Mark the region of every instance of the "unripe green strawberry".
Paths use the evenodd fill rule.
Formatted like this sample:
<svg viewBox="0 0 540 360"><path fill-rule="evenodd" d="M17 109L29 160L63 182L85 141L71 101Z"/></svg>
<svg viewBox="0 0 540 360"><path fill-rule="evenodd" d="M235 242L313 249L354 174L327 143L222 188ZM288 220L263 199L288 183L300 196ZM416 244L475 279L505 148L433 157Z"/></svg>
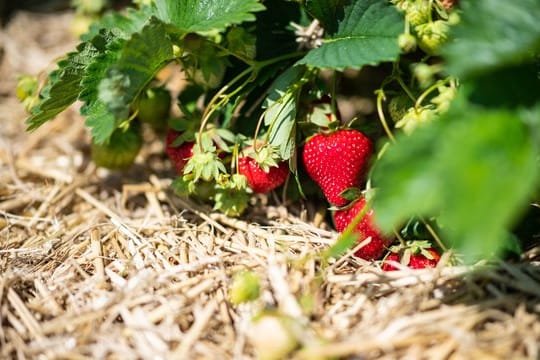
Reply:
<svg viewBox="0 0 540 360"><path fill-rule="evenodd" d="M392 243L393 239L390 237L383 236L380 230L375 225L373 220L374 214L372 209L369 209L360 221L356 226L353 231L360 236L359 241L361 242L369 238L371 238L369 242L355 252L355 256L368 260L375 260L380 258L385 252L388 246ZM336 230L340 232L344 231L357 215L363 211L366 205L366 200L362 197L353 204L349 208L335 211L333 215Z"/></svg>
<svg viewBox="0 0 540 360"><path fill-rule="evenodd" d="M120 128L115 130L107 143L101 144L92 143L91 148L92 159L97 166L104 167L113 170L121 170L129 168L133 163L143 144L143 139L140 130L140 126L137 124L131 124L131 126L126 130Z"/></svg>
<svg viewBox="0 0 540 360"><path fill-rule="evenodd" d="M426 23L430 20L431 11L430 0L412 0L407 3L405 10L405 17L408 22L413 26L420 25Z"/></svg>
<svg viewBox="0 0 540 360"><path fill-rule="evenodd" d="M164 130L167 126L167 121L170 112L171 96L169 91L163 87L151 87L142 91L137 104L137 116L140 121L151 125L155 130Z"/></svg>
<svg viewBox="0 0 540 360"><path fill-rule="evenodd" d="M231 286L229 290L229 298L232 304L237 305L242 303L251 301L255 300L259 297L260 293L260 280L258 276L254 272L250 271L242 271L234 275L233 280Z"/></svg>
<svg viewBox="0 0 540 360"><path fill-rule="evenodd" d="M391 118L394 123L400 121L407 112L409 108L411 108L414 104L408 95L404 94L399 95L394 97L389 101L388 106L388 111Z"/></svg>
<svg viewBox="0 0 540 360"><path fill-rule="evenodd" d="M449 27L447 22L442 20L437 20L435 21L426 23L415 27L415 31L417 32L419 40L419 47L425 52L429 54L437 54L438 48L447 40Z"/></svg>
<svg viewBox="0 0 540 360"><path fill-rule="evenodd" d="M403 52L407 53L411 52L415 50L417 45L417 41L415 36L409 33L403 33L399 35L398 40L398 45Z"/></svg>
<svg viewBox="0 0 540 360"><path fill-rule="evenodd" d="M321 133L313 136L306 141L302 155L306 171L311 178L320 186L330 205L345 206L349 201L341 195L346 190L350 188L359 188L363 180L367 166L373 150L371 142L366 136L359 131L352 129L341 129L329 134Z"/></svg>

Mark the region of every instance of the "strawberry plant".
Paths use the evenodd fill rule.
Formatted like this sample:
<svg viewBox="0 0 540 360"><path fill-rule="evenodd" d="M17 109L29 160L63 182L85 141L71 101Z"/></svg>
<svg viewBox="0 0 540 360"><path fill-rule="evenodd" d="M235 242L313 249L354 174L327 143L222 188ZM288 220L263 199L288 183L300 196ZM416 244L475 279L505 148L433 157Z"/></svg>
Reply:
<svg viewBox="0 0 540 360"><path fill-rule="evenodd" d="M498 0L289 0L157 0L137 2L134 7L106 13L89 28L74 51L67 54L41 85L21 78L20 95L31 112L27 122L29 130L37 129L76 101L82 102L81 111L96 147L121 144L116 138L142 120L144 125L168 123L172 128L164 142L178 176L173 185L177 195L198 195L215 204L213 208L235 217L245 210L253 193L273 191L283 185L304 187L306 181L303 170L319 185L333 211L336 228L345 235L328 254L336 254L357 241L348 235L358 232L385 245L365 258L380 258L392 237L414 217L429 225L430 237L463 254L466 262L500 254L531 205L538 202L540 139L540 29L537 24L540 8L538 1L505 2ZM160 111L145 108L153 90L161 87L158 74L170 64L177 64L189 82L174 102L164 97ZM356 88L376 110L345 119L338 104L352 95L339 87L346 70L372 74L369 80L359 75ZM181 109L182 117L167 122L169 103ZM124 149L137 147L138 139ZM284 181L289 176L297 181Z"/></svg>

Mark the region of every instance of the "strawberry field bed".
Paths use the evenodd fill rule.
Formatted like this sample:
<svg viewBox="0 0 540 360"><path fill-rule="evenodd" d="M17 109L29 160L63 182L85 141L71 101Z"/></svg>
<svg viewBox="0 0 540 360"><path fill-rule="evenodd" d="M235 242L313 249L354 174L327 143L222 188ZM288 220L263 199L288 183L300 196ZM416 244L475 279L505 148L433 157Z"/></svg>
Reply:
<svg viewBox="0 0 540 360"><path fill-rule="evenodd" d="M382 260L368 261L354 256L354 246L337 257L324 258L320 256L341 238L331 222L327 204L315 198L287 201L280 192L255 195L242 216L228 216L198 200L175 194L171 185L176 172L165 156L163 137L151 131L143 132L145 145L128 171L108 171L91 162L91 137L77 104L31 133L25 132L27 114L15 95L18 74L51 71L57 58L78 44L71 34L72 12L43 14L19 12L5 25L0 34L2 52L0 72L0 359L224 359L279 358L316 359L538 359L540 355L540 247L537 236L518 257L495 260L480 260L466 266L451 260L451 252L445 252L435 268L414 270L403 266L397 271L381 271ZM255 300L238 304L236 300L238 275L248 271L259 279L260 292ZM340 107L345 118L356 112L375 113L375 105L366 98L343 98ZM167 73L173 86L182 86L182 81Z"/></svg>

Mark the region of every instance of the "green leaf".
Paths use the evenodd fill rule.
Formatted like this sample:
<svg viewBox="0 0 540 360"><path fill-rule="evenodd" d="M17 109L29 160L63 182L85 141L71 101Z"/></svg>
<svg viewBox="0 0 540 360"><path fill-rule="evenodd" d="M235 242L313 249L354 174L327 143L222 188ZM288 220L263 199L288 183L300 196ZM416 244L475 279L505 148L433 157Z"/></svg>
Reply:
<svg viewBox="0 0 540 360"><path fill-rule="evenodd" d="M229 26L235 24L239 24L246 21L254 21L255 19L253 12L261 11L266 8L256 0L155 0L154 4L155 8L155 15L164 22L175 26L183 33L195 32L206 33L212 31L222 32Z"/></svg>
<svg viewBox="0 0 540 360"><path fill-rule="evenodd" d="M531 136L519 113L502 110L487 110L464 105L458 110L452 111L435 123L416 131L411 137L401 136L395 145L391 146L375 166L373 172L373 183L377 186L373 206L382 229L388 230L401 225L407 218L419 215L438 217L444 239L469 261L496 255L502 248L507 238L507 232L521 212L525 208L538 180L539 171L538 154Z"/></svg>
<svg viewBox="0 0 540 360"><path fill-rule="evenodd" d="M291 67L277 78L269 91L264 103L266 110L264 120L265 125L269 127L268 140L270 144L277 148L280 158L284 160L290 159L293 154L295 148L296 128L296 107L301 88L302 78L305 73L305 68L301 67Z"/></svg>
<svg viewBox="0 0 540 360"><path fill-rule="evenodd" d="M81 36L82 41L89 41L92 39L104 30L111 30L118 38L129 39L133 33L140 31L148 21L152 14L151 6L142 6L138 9L132 8L128 8L124 14L117 12L111 12L106 14L98 21L91 25L89 31Z"/></svg>
<svg viewBox="0 0 540 360"><path fill-rule="evenodd" d="M98 87L101 81L105 76L108 68L116 62L124 45L125 41L122 39L114 37L110 31L104 30L94 39L101 35L105 41L99 49L101 52L87 68L82 78L81 83L82 88L78 99L85 102L80 111L82 115L87 116L85 125L91 129L92 138L95 143L100 144L106 142L117 127L118 123L102 101L98 97Z"/></svg>
<svg viewBox="0 0 540 360"><path fill-rule="evenodd" d="M32 110L32 114L26 121L29 131L35 130L49 120L53 119L57 115L77 100L79 93L81 90L80 82L86 68L93 58L99 54L98 50L91 42L84 42L79 45L76 52L69 53L65 59L58 62L58 69L54 70L49 76L48 83L41 93L43 97L36 107Z"/></svg>
<svg viewBox="0 0 540 360"><path fill-rule="evenodd" d="M344 233L339 236L337 241L330 247L324 252L324 259L335 258L339 258L355 245L358 241L359 237L358 233L352 232L347 232L349 233Z"/></svg>
<svg viewBox="0 0 540 360"><path fill-rule="evenodd" d="M148 24L139 33L135 33L124 44L117 61L107 69L107 77L101 80L99 87L99 100L105 104L108 110L113 114L117 121L125 120L128 116L131 104L142 90L166 64L174 58L172 43L165 30L165 25L153 17Z"/></svg>
<svg viewBox="0 0 540 360"><path fill-rule="evenodd" d="M375 65L381 62L395 60L399 55L400 51L397 40L398 35L402 33L404 28L403 16L387 0L354 0L344 8L344 17L338 21L337 31L324 40L322 46L312 50L298 63L308 65L313 67L338 69L353 68L358 69L365 65Z"/></svg>
<svg viewBox="0 0 540 360"><path fill-rule="evenodd" d="M453 40L441 50L448 62L448 72L463 79L478 74L488 72L500 66L521 64L524 60L531 59L532 55L540 50L540 27L538 21L540 17L540 3L536 0L506 1L494 0L469 0L460 2L461 10L461 22L452 29L451 36Z"/></svg>

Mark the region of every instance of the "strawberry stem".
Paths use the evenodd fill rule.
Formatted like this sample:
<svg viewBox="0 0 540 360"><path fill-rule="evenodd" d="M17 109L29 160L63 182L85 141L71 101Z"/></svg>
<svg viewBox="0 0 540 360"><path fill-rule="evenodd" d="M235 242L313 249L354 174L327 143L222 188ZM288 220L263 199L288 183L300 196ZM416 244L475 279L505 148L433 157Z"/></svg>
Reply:
<svg viewBox="0 0 540 360"><path fill-rule="evenodd" d="M445 252L448 250L444 244L441 239L432 227L427 221L423 220L422 221L428 231L440 248L442 250Z"/></svg>
<svg viewBox="0 0 540 360"><path fill-rule="evenodd" d="M440 86L444 85L449 82L451 79L450 77L443 80L438 81L436 82L423 92L418 98L415 103L414 107L417 108L421 107L421 105L424 100L429 94L435 90Z"/></svg>
<svg viewBox="0 0 540 360"><path fill-rule="evenodd" d="M382 108L382 101L387 98L386 97L384 93L384 90L380 89L376 91L377 97L377 110L379 118L380 121L389 139L394 143L395 139L389 127L385 117L384 112Z"/></svg>

